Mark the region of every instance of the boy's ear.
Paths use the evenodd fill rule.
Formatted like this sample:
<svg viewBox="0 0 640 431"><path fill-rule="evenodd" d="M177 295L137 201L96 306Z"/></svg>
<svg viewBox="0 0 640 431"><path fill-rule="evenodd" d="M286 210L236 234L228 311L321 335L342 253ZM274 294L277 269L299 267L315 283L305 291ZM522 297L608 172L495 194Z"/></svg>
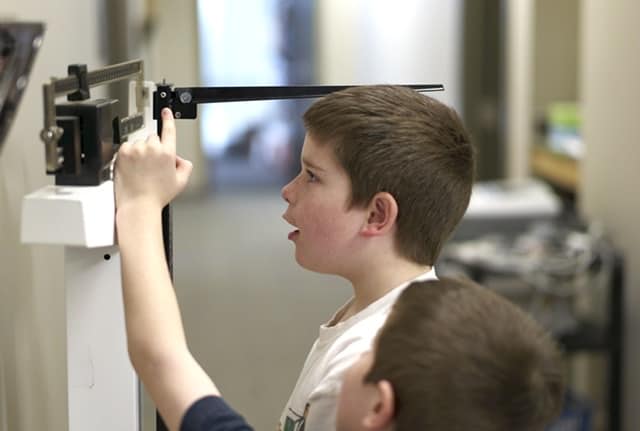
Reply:
<svg viewBox="0 0 640 431"><path fill-rule="evenodd" d="M363 419L363 423L364 429L374 431L388 430L391 429L394 421L395 405L395 397L392 385L388 380L379 380L375 385L376 395L371 407L366 415Z"/></svg>
<svg viewBox="0 0 640 431"><path fill-rule="evenodd" d="M393 228L397 219L398 213L398 207L395 199L389 192L379 192L374 195L367 208L367 219L361 231L365 236L376 236L385 234Z"/></svg>

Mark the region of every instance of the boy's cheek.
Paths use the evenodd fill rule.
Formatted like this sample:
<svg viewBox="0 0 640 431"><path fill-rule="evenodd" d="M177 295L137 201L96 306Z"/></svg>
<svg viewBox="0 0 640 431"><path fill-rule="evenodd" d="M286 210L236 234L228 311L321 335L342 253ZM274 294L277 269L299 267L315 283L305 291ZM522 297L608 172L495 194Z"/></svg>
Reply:
<svg viewBox="0 0 640 431"><path fill-rule="evenodd" d="M338 402L336 420L336 431L348 431L351 429L355 429L351 425L350 416L350 412L353 412L353 410L347 401L347 397L345 393L345 389L344 384L339 395Z"/></svg>

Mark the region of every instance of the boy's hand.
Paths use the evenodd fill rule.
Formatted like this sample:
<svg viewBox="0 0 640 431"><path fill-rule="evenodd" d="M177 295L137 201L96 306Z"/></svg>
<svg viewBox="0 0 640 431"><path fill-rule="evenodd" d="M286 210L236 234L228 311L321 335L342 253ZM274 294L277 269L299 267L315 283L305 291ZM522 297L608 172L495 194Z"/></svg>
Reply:
<svg viewBox="0 0 640 431"><path fill-rule="evenodd" d="M161 209L183 190L187 183L192 170L192 163L176 155L176 143L175 122L171 111L166 107L162 112L163 125L161 142L157 135L152 135L145 141L123 143L118 152L115 173L115 184L116 206L119 210L126 206L141 206L148 210Z"/></svg>

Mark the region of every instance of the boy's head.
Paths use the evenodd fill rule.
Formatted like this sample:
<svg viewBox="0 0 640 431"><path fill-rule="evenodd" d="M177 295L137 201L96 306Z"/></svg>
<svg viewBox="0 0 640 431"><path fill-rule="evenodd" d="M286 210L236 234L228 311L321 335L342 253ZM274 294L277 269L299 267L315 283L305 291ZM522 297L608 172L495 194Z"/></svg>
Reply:
<svg viewBox="0 0 640 431"><path fill-rule="evenodd" d="M331 94L315 102L304 115L304 123L310 139L318 146L327 146L350 181L348 208L365 208L378 193L385 192L392 196L397 205L395 246L400 255L421 265L433 265L446 238L452 233L468 206L474 175L474 151L467 132L455 111L442 103L405 87L380 85L355 87Z"/></svg>
<svg viewBox="0 0 640 431"><path fill-rule="evenodd" d="M506 431L511 430L543 430L560 411L564 392L564 381L560 353L546 332L519 308L490 291L470 282L444 279L436 281L415 282L401 294L388 320L378 335L374 352L365 355L346 372L338 409L338 431L375 430L441 430L450 429Z"/></svg>

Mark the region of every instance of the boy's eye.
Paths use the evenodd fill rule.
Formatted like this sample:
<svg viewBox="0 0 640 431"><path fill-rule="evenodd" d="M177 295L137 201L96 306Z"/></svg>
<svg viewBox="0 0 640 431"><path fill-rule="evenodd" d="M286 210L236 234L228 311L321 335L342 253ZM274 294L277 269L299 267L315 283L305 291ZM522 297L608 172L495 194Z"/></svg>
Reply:
<svg viewBox="0 0 640 431"><path fill-rule="evenodd" d="M316 176L312 171L308 170L306 170L307 175L308 179L309 182L313 182L317 181L317 177Z"/></svg>

